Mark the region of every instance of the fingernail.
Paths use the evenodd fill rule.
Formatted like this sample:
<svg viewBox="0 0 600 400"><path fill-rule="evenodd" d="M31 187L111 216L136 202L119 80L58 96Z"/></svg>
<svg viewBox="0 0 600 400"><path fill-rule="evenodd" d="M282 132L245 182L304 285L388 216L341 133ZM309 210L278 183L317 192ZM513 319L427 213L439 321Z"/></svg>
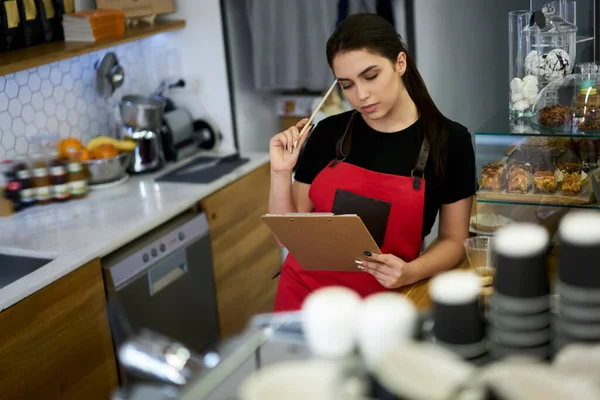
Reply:
<svg viewBox="0 0 600 400"><path fill-rule="evenodd" d="M355 263L358 265L362 265L363 263L363 261L357 260L355 260Z"/></svg>
<svg viewBox="0 0 600 400"><path fill-rule="evenodd" d="M362 271L365 271L365 267L361 266L362 265L357 265L357 268Z"/></svg>
<svg viewBox="0 0 600 400"><path fill-rule="evenodd" d="M294 149L296 149L298 144L298 143L297 139L294 143Z"/></svg>
<svg viewBox="0 0 600 400"><path fill-rule="evenodd" d="M293 152L293 147L289 147L289 153L292 154Z"/></svg>
<svg viewBox="0 0 600 400"><path fill-rule="evenodd" d="M372 255L372 253L368 251L364 251L364 252L363 254L368 257L371 257Z"/></svg>

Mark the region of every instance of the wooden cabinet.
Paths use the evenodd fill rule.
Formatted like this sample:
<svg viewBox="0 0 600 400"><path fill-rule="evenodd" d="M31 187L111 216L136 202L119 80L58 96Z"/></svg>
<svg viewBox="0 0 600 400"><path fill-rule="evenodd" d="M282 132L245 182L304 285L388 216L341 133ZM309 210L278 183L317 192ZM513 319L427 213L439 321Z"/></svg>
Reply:
<svg viewBox="0 0 600 400"><path fill-rule="evenodd" d="M277 281L272 279L281 265L281 250L261 218L267 211L270 180L270 164L261 167L203 200L200 205L207 214L211 233L213 260L221 334L223 339L244 329L250 317L258 313L272 311Z"/></svg>
<svg viewBox="0 0 600 400"><path fill-rule="evenodd" d="M0 313L0 399L107 399L118 384L113 346L106 311L105 292L99 260L94 260Z"/></svg>

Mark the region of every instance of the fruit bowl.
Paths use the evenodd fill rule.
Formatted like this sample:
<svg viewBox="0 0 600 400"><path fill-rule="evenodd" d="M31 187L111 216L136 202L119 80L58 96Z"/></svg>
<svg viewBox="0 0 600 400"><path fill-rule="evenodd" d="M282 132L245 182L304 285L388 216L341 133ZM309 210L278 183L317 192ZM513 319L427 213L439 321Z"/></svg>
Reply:
<svg viewBox="0 0 600 400"><path fill-rule="evenodd" d="M113 157L102 159L94 159L81 162L87 167L88 172L89 184L94 185L103 184L117 181L126 176L126 170L129 165L133 153L130 151L123 152Z"/></svg>

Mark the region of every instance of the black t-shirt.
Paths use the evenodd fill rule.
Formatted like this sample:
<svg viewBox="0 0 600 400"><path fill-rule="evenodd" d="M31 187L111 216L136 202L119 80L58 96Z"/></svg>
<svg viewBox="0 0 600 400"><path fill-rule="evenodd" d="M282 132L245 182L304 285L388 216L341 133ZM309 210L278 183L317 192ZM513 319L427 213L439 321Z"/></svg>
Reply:
<svg viewBox="0 0 600 400"><path fill-rule="evenodd" d="M423 221L423 238L429 234L441 205L453 203L473 195L476 190L475 159L471 136L467 129L460 124L446 119L447 139L447 151L443 178L436 174L433 160L428 160L425 169L426 188ZM368 126L361 116L357 115L353 125L351 149L345 162L376 172L406 176L410 175L416 164L422 141L419 135L416 123L401 131L391 133L379 132ZM345 130L352 112L347 112L326 118L314 128L302 151L295 174L295 180L310 185L317 175L335 158L337 142Z"/></svg>

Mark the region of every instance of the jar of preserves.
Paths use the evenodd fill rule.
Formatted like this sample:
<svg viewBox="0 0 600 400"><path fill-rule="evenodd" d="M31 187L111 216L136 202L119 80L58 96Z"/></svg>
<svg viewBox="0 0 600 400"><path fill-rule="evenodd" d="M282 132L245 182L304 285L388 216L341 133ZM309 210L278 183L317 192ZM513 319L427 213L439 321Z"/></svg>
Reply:
<svg viewBox="0 0 600 400"><path fill-rule="evenodd" d="M36 194L34 188L32 175L29 160L24 156L19 156L15 161L13 168L14 174L16 178L20 181L21 185L20 197L21 201L23 207L28 207L34 205L36 201Z"/></svg>
<svg viewBox="0 0 600 400"><path fill-rule="evenodd" d="M63 202L69 200L70 196L70 192L68 179L67 164L65 161L58 158L58 152L54 150L50 163L50 178L52 186L52 196L55 201Z"/></svg>
<svg viewBox="0 0 600 400"><path fill-rule="evenodd" d="M22 204L20 200L20 195L21 185L19 181L16 177L14 173L13 162L9 160L5 160L1 165L4 183L5 184L4 191L4 197L11 202L14 212L18 212L23 208Z"/></svg>
<svg viewBox="0 0 600 400"><path fill-rule="evenodd" d="M52 186L48 169L48 161L43 153L38 153L33 156L33 186L36 200L38 204L47 204L52 202L52 197L51 188Z"/></svg>
<svg viewBox="0 0 600 400"><path fill-rule="evenodd" d="M74 151L70 151L67 156L68 185L71 198L82 198L86 196L88 192L88 185L86 173L83 165L80 160L79 152Z"/></svg>

